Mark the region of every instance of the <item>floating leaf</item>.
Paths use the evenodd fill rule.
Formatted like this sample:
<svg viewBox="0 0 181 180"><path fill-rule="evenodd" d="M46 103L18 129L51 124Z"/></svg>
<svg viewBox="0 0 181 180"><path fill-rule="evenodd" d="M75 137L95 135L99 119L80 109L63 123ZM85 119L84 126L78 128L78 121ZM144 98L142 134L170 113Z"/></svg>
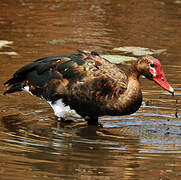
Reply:
<svg viewBox="0 0 181 180"><path fill-rule="evenodd" d="M132 61L136 61L138 59L135 57L124 56L118 55L100 55L101 57L106 59L110 62L114 64L118 64L122 63L123 64L128 63ZM77 51L81 53L90 54L91 52L87 50L83 49L77 49Z"/></svg>
<svg viewBox="0 0 181 180"><path fill-rule="evenodd" d="M165 50L167 49L162 49L156 50L142 47L128 46L126 47L125 45L124 47L114 48L113 51L117 51L121 52L125 54L130 53L136 56L151 55L156 54L160 54L167 51Z"/></svg>
<svg viewBox="0 0 181 180"><path fill-rule="evenodd" d="M0 41L0 48L5 47L10 47L7 45L12 44L13 44L13 41L1 40Z"/></svg>
<svg viewBox="0 0 181 180"><path fill-rule="evenodd" d="M61 42L60 40L51 40L47 42L50 44L55 45Z"/></svg>
<svg viewBox="0 0 181 180"><path fill-rule="evenodd" d="M0 54L13 55L18 55L18 53L14 52L0 52Z"/></svg>
<svg viewBox="0 0 181 180"><path fill-rule="evenodd" d="M155 53L153 54L159 54L163 53L167 51L166 49L161 49L157 50L151 50Z"/></svg>
<svg viewBox="0 0 181 180"><path fill-rule="evenodd" d="M176 0L175 3L176 4L181 4L181 1L180 0Z"/></svg>
<svg viewBox="0 0 181 180"><path fill-rule="evenodd" d="M128 62L137 60L137 58L133 57L126 56L114 55L102 55L100 56L106 59L110 62L116 64L122 63L123 64Z"/></svg>

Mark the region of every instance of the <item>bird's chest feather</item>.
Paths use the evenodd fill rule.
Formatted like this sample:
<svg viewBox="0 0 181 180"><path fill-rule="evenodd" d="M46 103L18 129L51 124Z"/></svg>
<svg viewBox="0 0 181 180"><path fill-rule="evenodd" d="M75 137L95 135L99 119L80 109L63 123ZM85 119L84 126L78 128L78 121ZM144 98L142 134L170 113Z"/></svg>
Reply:
<svg viewBox="0 0 181 180"><path fill-rule="evenodd" d="M123 113L121 114L130 114L136 112L140 107L142 103L142 95L140 87L139 81L138 81L134 79L133 79L129 81L127 89L124 94L121 94L119 100L120 108L121 106Z"/></svg>

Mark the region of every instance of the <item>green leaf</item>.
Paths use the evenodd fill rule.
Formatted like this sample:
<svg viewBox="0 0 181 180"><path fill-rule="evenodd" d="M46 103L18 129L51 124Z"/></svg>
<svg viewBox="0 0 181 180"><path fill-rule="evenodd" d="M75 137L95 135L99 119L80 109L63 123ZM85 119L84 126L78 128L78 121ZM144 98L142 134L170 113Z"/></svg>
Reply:
<svg viewBox="0 0 181 180"><path fill-rule="evenodd" d="M156 50L142 47L130 46L122 46L124 47L114 48L113 51L121 52L125 54L131 53L132 55L137 56L149 55L160 54L166 52L166 49L162 49Z"/></svg>
<svg viewBox="0 0 181 180"><path fill-rule="evenodd" d="M100 56L106 59L110 62L116 64L123 63L121 64L127 63L131 61L135 61L138 59L134 57L125 56L117 55L102 55Z"/></svg>

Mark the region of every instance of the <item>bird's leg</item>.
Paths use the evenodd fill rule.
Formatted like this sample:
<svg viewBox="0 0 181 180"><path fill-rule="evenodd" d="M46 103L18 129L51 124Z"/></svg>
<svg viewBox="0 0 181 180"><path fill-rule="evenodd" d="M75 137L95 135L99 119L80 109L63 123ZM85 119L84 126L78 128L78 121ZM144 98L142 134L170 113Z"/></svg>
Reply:
<svg viewBox="0 0 181 180"><path fill-rule="evenodd" d="M60 122L65 122L65 119L62 117L57 117L57 121Z"/></svg>
<svg viewBox="0 0 181 180"><path fill-rule="evenodd" d="M94 116L96 117L92 116L93 117L86 116L85 119L88 123L90 125L102 126L98 121L98 117Z"/></svg>

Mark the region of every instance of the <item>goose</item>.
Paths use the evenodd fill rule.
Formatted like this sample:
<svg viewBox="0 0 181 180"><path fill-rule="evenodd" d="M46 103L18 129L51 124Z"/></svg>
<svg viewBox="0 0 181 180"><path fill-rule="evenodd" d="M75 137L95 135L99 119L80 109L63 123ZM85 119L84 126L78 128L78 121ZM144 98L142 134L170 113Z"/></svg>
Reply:
<svg viewBox="0 0 181 180"><path fill-rule="evenodd" d="M52 107L54 114L62 120L64 120L67 114L74 114L85 119L89 124L94 123L98 123L98 117L107 115L112 116L120 116L132 114L138 110L142 103L142 94L139 79L140 75L144 75L147 79L152 80L164 89L173 94L174 94L174 90L167 81L162 68L160 61L151 56L147 55L141 57L130 66L128 72L124 72L121 68L102 57L96 52L84 52L80 51L75 54L67 55L50 56L42 58L24 66L15 72L12 78L11 78L3 84L9 86L3 95L20 91L25 91L44 100Z"/></svg>

